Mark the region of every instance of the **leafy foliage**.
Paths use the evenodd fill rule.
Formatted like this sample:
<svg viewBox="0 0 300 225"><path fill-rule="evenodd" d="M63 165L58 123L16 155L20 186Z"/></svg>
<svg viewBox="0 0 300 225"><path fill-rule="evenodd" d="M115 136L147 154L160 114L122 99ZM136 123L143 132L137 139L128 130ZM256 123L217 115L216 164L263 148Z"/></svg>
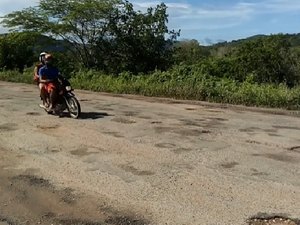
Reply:
<svg viewBox="0 0 300 225"><path fill-rule="evenodd" d="M0 67L8 70L17 69L21 72L23 71L25 67L32 66L34 53L33 49L34 43L36 39L36 33L28 33L12 33L5 35L0 36Z"/></svg>
<svg viewBox="0 0 300 225"><path fill-rule="evenodd" d="M294 85L298 82L299 76L297 73L299 70L297 62L299 60L291 54L291 43L285 39L283 35L271 35L271 36L250 41L243 43L233 52L232 56L234 60L235 67L234 72L237 79L241 80L245 80L249 74L253 74L255 82L266 83L285 83L289 85Z"/></svg>
<svg viewBox="0 0 300 225"><path fill-rule="evenodd" d="M202 47L197 40L182 40L184 41L176 42L174 45L174 50L173 55L174 61L176 64L183 63L191 65L192 64L198 63L199 61L204 59L211 55L211 54L207 47L206 49L203 45Z"/></svg>
<svg viewBox="0 0 300 225"><path fill-rule="evenodd" d="M135 73L149 71L156 68L163 69L167 68L169 57L168 58L170 40L165 40L165 35L169 32L166 25L168 16L166 12L167 8L164 3L159 4L156 8L148 8L146 13L134 10L132 4L127 1L117 0L77 0L79 1L67 0L63 1L57 0L41 0L37 8L29 8L6 15L2 23L6 26L18 30L38 31L45 34L68 41L72 46L70 50L78 61L88 68L96 68L105 70L109 72L119 72L123 70L129 70Z"/></svg>

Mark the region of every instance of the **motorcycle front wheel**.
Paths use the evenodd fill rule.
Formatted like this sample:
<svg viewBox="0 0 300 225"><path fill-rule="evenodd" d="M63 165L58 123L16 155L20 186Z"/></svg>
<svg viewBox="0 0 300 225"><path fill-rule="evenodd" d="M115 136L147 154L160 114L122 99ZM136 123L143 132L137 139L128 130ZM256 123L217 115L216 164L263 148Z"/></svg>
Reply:
<svg viewBox="0 0 300 225"><path fill-rule="evenodd" d="M67 99L66 98L68 111L70 116L75 119L79 118L79 117L81 113L81 109L79 101L73 96L71 97Z"/></svg>

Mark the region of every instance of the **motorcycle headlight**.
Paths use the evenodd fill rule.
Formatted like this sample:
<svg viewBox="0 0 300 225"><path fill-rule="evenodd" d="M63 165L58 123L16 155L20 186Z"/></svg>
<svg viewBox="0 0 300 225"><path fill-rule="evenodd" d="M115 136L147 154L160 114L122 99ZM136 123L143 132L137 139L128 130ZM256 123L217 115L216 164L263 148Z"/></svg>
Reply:
<svg viewBox="0 0 300 225"><path fill-rule="evenodd" d="M72 87L70 86L66 86L66 91L71 91L72 89Z"/></svg>

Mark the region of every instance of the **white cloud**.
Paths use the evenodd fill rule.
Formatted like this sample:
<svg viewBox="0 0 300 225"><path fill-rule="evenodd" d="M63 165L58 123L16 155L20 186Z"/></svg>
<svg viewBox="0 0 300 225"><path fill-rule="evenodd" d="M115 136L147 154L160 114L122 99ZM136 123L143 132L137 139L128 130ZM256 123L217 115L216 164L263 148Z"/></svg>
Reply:
<svg viewBox="0 0 300 225"><path fill-rule="evenodd" d="M154 7L164 1L168 8L167 12L169 15L169 22L168 27L171 29L182 29L182 34L194 34L202 32L210 34L216 31L225 33L231 30L245 26L250 22L254 21L259 17L263 15L269 15L270 24L275 24L277 20L277 17L273 15L298 13L300 9L300 0L232 0L231 3L226 4L224 3L220 4L212 3L209 1L199 1L195 3L189 3L189 0L128 0L133 3L135 9L143 11L150 7ZM10 12L28 7L37 5L40 0L0 0L0 17ZM0 34L4 29L0 27ZM248 27L247 30L254 29Z"/></svg>
<svg viewBox="0 0 300 225"><path fill-rule="evenodd" d="M244 21L250 18L254 12L255 8L253 4L249 3L238 3L235 5L229 7L219 8L212 6L214 5L208 6L193 5L186 3L167 2L166 4L168 8L169 20L172 28L197 29L216 29L229 27L236 26L240 24ZM149 7L153 7L160 3L159 1L143 1L137 0L133 2L135 8L142 11Z"/></svg>
<svg viewBox="0 0 300 225"><path fill-rule="evenodd" d="M259 33L263 33L266 27L260 28L260 23L268 23L276 27L276 23L280 23L279 17L298 13L300 9L300 0L237 0L227 4L221 4L199 1L196 3L191 4L187 3L178 3L177 0L168 0L174 2L167 2L169 18L169 22L168 27L171 29L181 29L182 37L198 37L202 34L206 34L207 36L216 40L222 37L229 40L233 38L242 38L248 36L254 35ZM140 0L133 0L134 6L140 10L144 10L148 7L153 7L161 2L160 1Z"/></svg>
<svg viewBox="0 0 300 225"><path fill-rule="evenodd" d="M300 10L300 1L298 0L266 0L266 1L262 3L263 8L267 10L268 11L275 13L276 13L295 12Z"/></svg>
<svg viewBox="0 0 300 225"><path fill-rule="evenodd" d="M169 20L172 24L171 25L177 24L176 28L184 25L183 27L189 27L188 29L193 27L196 29L202 28L203 29L215 29L226 28L240 25L255 18L257 15L273 13L278 13L295 12L300 10L300 0L263 0L257 2L237 1L235 3L221 7L213 4L207 5L202 5L199 3L192 5L187 3L167 2L166 4L168 8ZM134 0L133 3L136 9L142 10L142 11L149 7L153 7L160 3L160 1L152 1Z"/></svg>

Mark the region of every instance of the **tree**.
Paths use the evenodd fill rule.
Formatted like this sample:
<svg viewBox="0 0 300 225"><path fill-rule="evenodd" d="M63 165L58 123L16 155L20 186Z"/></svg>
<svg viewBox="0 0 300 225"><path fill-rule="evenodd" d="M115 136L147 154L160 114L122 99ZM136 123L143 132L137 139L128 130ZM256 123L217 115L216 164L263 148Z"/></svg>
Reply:
<svg viewBox="0 0 300 225"><path fill-rule="evenodd" d="M2 22L6 27L13 28L16 30L26 30L40 32L54 37L55 38L60 38L69 42L72 43L72 51L75 51L81 62L86 66L93 66L93 58L91 54L89 46L93 45L98 37L105 35L107 24L109 21L110 12L114 9L112 8L121 2L117 0L113 1L103 0L100 1L96 0L79 0L75 1L71 0L67 0L63 1L59 0L40 0L39 5L33 9L33 7L27 8L21 11L16 11L5 16Z"/></svg>
<svg viewBox="0 0 300 225"><path fill-rule="evenodd" d="M250 74L254 75L254 79L258 82L281 83L285 83L289 85L293 85L299 82L299 76L296 71L299 71L297 59L291 52L291 45L289 41L282 35L269 35L271 36L258 38L253 40L247 41L239 45L235 50L231 56L235 62L235 74L236 78L240 80L244 80Z"/></svg>
<svg viewBox="0 0 300 225"><path fill-rule="evenodd" d="M190 64L188 65L199 63L199 61L203 59L208 57L210 54L208 48L201 46L200 45L198 41L193 39L194 40L186 40L177 42L174 46L174 57L175 63L181 63Z"/></svg>
<svg viewBox="0 0 300 225"><path fill-rule="evenodd" d="M149 71L156 69L166 69L170 64L172 40L165 40L165 36L168 31L166 24L168 15L166 13L167 8L165 4L162 3L155 8L148 8L147 13L135 12L131 3L125 2L124 7L120 10L116 10L114 14L109 28L110 32L110 39L105 36L98 39L98 44L94 47L96 48L95 52L98 52L98 59L100 59L104 62L103 66L111 72L119 72L124 70L131 71L135 73ZM107 65L114 65L110 67Z"/></svg>
<svg viewBox="0 0 300 225"><path fill-rule="evenodd" d="M23 33L11 33L0 37L0 68L9 70L18 69L21 73L27 65L27 67L32 66L34 59L34 44L37 36L36 33L31 33L25 32Z"/></svg>
<svg viewBox="0 0 300 225"><path fill-rule="evenodd" d="M166 5L162 3L155 8L149 8L145 14L139 11L134 11L132 4L127 1L119 0L55 0L40 0L39 4L36 8L31 7L23 10L11 13L5 16L2 22L5 26L16 30L37 31L41 33L65 40L72 44L71 50L74 54L85 67L111 68L120 64L122 69L128 69L136 72L164 66L164 55L166 48L166 44L165 35L169 32L166 25L168 16L166 13Z"/></svg>

